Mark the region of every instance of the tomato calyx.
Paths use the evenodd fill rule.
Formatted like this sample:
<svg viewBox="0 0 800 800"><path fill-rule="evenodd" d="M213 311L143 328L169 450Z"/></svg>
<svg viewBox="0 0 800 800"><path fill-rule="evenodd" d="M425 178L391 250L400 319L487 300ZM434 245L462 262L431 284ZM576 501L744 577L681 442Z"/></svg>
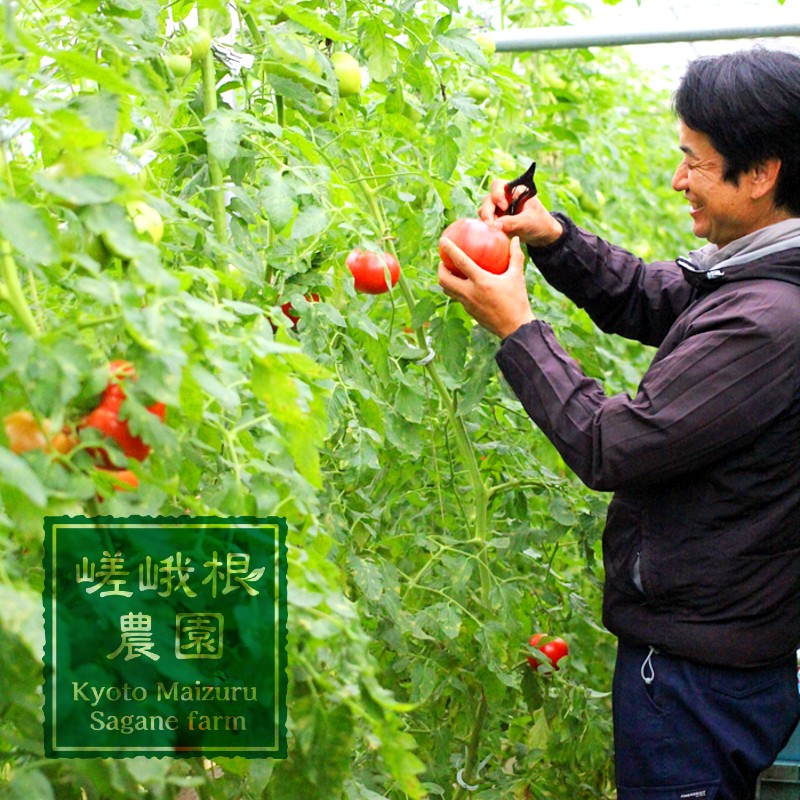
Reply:
<svg viewBox="0 0 800 800"><path fill-rule="evenodd" d="M510 241L506 234L479 219L463 218L449 225L443 232L442 236L452 241L474 262L483 269L494 274L502 274L507 270L510 257ZM443 264L457 277L465 277L440 245L439 251Z"/></svg>
<svg viewBox="0 0 800 800"><path fill-rule="evenodd" d="M530 666L536 673L546 673L559 670L559 662L569 654L569 646L565 640L556 636L549 636L542 633L536 633L531 636L528 642L529 646L541 652L546 658L542 660L533 655L526 657Z"/></svg>

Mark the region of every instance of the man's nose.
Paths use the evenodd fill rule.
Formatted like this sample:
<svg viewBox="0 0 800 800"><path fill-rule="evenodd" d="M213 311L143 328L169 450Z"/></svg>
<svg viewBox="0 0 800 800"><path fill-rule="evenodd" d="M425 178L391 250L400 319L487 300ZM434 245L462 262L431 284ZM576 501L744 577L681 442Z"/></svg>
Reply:
<svg viewBox="0 0 800 800"><path fill-rule="evenodd" d="M684 163L680 163L673 176L672 183L672 188L676 191L683 191L687 188L688 182L687 183L688 171Z"/></svg>

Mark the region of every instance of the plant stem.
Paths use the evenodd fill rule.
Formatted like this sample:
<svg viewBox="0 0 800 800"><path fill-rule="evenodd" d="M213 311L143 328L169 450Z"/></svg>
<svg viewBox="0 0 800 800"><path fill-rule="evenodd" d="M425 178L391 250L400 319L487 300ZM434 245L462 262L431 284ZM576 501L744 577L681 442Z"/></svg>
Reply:
<svg viewBox="0 0 800 800"><path fill-rule="evenodd" d="M468 745L466 763L462 776L463 783L470 784L474 778L475 766L478 759L478 752L482 731L486 718L488 710L488 704L484 693L481 689L481 699L473 728ZM469 790L460 785L452 800L461 800Z"/></svg>
<svg viewBox="0 0 800 800"><path fill-rule="evenodd" d="M487 537L489 492L481 476L476 455L462 418L458 413L456 396L447 389L434 362L430 362L425 367L444 406L455 438L456 446L466 468L473 493L475 513L475 537L481 541L485 541ZM347 160L347 164L353 175L357 178L356 184L364 196L370 209L384 232L388 231L388 226L376 193L367 179L363 179L353 158ZM491 584L491 577L484 551L478 559L482 602L488 606ZM416 303L413 293L401 271L398 285L411 314L413 315ZM421 349L428 350L423 328L418 328L416 332L417 341ZM396 257L393 244L389 240L388 247Z"/></svg>
<svg viewBox="0 0 800 800"><path fill-rule="evenodd" d="M220 162L210 153L210 146L207 145L210 182L210 202L215 234L218 241L223 243L227 238L227 228L225 202L223 185L224 177ZM201 63L203 82L204 110L206 119L218 109L216 91L216 72L213 53L210 48ZM212 31L212 14L210 8L199 8L198 13L198 19L200 26Z"/></svg>
<svg viewBox="0 0 800 800"><path fill-rule="evenodd" d="M25 298L20 281L16 263L12 254L12 249L9 243L3 239L0 243L0 299L5 300L17 320L31 336L38 337L40 332L37 324Z"/></svg>

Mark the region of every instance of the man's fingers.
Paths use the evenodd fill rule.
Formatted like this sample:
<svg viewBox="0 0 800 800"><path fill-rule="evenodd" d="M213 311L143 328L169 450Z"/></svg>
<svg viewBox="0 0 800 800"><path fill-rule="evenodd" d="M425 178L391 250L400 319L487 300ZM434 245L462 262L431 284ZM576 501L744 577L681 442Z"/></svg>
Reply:
<svg viewBox="0 0 800 800"><path fill-rule="evenodd" d="M494 222L497 218L497 212L505 213L508 208L508 200L505 194L505 188L507 181L496 179L492 182L489 195L485 197L479 209L478 214L479 218L488 223Z"/></svg>
<svg viewBox="0 0 800 800"><path fill-rule="evenodd" d="M519 236L515 236L511 239L510 246L510 253L509 270L513 270L524 271L525 258L525 254L521 247Z"/></svg>

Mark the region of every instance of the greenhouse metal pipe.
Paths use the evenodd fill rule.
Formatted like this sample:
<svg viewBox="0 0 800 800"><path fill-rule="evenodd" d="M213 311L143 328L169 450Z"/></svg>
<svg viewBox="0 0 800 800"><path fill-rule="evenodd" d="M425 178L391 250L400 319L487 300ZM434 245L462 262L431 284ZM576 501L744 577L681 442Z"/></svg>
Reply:
<svg viewBox="0 0 800 800"><path fill-rule="evenodd" d="M490 32L498 52L519 51L535 51L610 46L749 38L800 36L800 22L755 25L718 25L706 27L688 26L663 26L649 30L627 30L618 26L613 27L586 24L573 26L558 26Z"/></svg>

